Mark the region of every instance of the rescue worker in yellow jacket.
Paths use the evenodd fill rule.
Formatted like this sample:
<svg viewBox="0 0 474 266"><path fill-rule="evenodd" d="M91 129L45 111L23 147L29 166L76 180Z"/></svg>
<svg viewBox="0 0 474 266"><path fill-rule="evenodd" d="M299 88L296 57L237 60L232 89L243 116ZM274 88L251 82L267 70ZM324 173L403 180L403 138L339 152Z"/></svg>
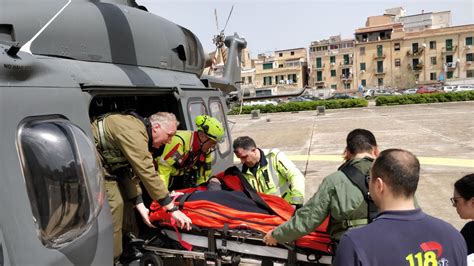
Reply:
<svg viewBox="0 0 474 266"><path fill-rule="evenodd" d="M157 159L158 171L159 175L170 190L192 187L200 184L206 182L211 175L212 157L212 153L215 149L216 144L222 142L225 133L223 125L216 118L206 115L198 115L195 121L197 127L197 131L177 131L176 135L171 140L171 142L165 145L162 155Z"/></svg>
<svg viewBox="0 0 474 266"><path fill-rule="evenodd" d="M305 184L304 176L299 170L285 155L285 154L277 149L266 150L262 150L257 147L254 140L247 136L243 136L234 140L233 145L233 149L235 154L240 160L242 164L242 172L244 176L257 191L267 194L277 195L281 197L291 204L297 207L301 206L304 202Z"/></svg>
<svg viewBox="0 0 474 266"><path fill-rule="evenodd" d="M122 229L136 228L133 218L133 211L127 207L133 205L138 210L144 221L148 226L153 227L149 220L148 215L149 210L143 204L139 182L141 181L151 197L172 214L180 226L189 230L191 226L191 220L183 213L176 208L163 181L159 177L154 167L152 153L164 143L169 143L176 132L178 124L175 116L170 113L160 112L152 115L148 118L143 118L135 113L108 113L101 116L92 122L92 127L95 143L103 164L105 173L105 186L114 225L114 258L117 262L122 252ZM126 227L126 222L133 223Z"/></svg>

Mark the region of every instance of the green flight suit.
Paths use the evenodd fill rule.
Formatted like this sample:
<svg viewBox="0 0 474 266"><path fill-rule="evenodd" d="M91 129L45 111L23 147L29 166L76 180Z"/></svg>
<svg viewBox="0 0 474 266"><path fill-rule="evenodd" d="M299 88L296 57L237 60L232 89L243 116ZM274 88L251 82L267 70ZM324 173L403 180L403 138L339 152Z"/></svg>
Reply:
<svg viewBox="0 0 474 266"><path fill-rule="evenodd" d="M361 226L367 224L368 207L361 191L340 171L337 171L324 178L318 190L295 214L290 220L274 229L272 236L280 243L290 242L295 240L314 231L324 220L330 214L328 230L332 239L338 241L346 230L350 228ZM373 162L367 158L361 159L354 159L346 162L355 167L363 173L368 174Z"/></svg>
<svg viewBox="0 0 474 266"><path fill-rule="evenodd" d="M201 154L197 151L200 147L196 141L198 141L197 131L177 131L176 135L172 138L171 143L165 145L162 155L156 159L158 166L158 172L160 177L165 183L168 188L170 185L170 181L174 178L183 178L188 174L192 173L196 175L196 185L206 182L212 174L212 153L206 154ZM192 152L195 156L191 155Z"/></svg>
<svg viewBox="0 0 474 266"><path fill-rule="evenodd" d="M262 193L276 195L281 197L291 204L300 205L304 203L305 187L305 179L303 175L295 165L285 155L285 154L277 149L267 150L258 149L260 152L260 161L256 167L256 169L243 165L242 170L243 175L256 190Z"/></svg>
<svg viewBox="0 0 474 266"><path fill-rule="evenodd" d="M132 209L131 211L132 201L141 197L141 191L139 181L143 182L145 187L152 198L157 200L163 206L171 202L167 188L159 177L155 169L151 152L149 150L149 142L151 138L143 121L133 115L125 114L107 114L92 123L95 144L100 155L106 174L105 186L114 224L114 258L117 259L122 252L122 227L125 228L126 224L134 224L134 214ZM109 177L116 175L114 179Z"/></svg>

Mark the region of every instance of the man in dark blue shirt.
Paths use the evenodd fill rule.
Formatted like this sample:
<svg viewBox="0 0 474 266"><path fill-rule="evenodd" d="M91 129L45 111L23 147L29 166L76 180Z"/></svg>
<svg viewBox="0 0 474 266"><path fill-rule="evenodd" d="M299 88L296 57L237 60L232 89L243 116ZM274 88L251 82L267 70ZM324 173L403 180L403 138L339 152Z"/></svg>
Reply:
<svg viewBox="0 0 474 266"><path fill-rule="evenodd" d="M413 199L419 179L420 165L418 159L410 152L396 149L382 151L372 166L369 183L369 192L380 212L376 219L366 226L348 231L342 238L338 247L335 260L335 265L345 266L352 265L396 265L421 266L425 265L444 266L452 265L463 266L467 265L467 249L464 239L454 227L443 221L426 214L419 209L415 208Z"/></svg>

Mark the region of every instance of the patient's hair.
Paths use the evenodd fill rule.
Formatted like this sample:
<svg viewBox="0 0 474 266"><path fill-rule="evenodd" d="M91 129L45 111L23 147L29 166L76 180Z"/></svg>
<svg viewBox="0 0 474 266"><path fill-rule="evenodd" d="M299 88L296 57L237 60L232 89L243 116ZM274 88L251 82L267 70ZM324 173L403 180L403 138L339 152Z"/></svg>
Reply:
<svg viewBox="0 0 474 266"><path fill-rule="evenodd" d="M176 122L176 125L179 126L179 121L177 121L176 117L173 113L163 112L158 112L152 115L151 115L149 119L151 124L153 125L158 124L161 126L169 126L172 122Z"/></svg>
<svg viewBox="0 0 474 266"><path fill-rule="evenodd" d="M256 144L254 140L248 136L241 136L234 140L233 145L233 147L234 151L235 151L240 148L246 150L251 150L256 148Z"/></svg>

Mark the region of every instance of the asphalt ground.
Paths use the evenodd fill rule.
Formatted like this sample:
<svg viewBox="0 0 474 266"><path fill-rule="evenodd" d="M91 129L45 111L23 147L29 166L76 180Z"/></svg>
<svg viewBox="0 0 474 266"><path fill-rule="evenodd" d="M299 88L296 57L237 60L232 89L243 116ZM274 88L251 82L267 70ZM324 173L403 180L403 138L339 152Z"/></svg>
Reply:
<svg viewBox="0 0 474 266"><path fill-rule="evenodd" d="M419 158L421 163L421 175L416 195L420 205L425 212L448 222L459 229L467 222L459 218L449 199L453 194L453 185L456 180L469 173L474 173L474 102L456 102L448 103L379 107L370 104L365 108L326 110L324 115L318 115L316 111L308 111L292 113L260 114L260 119L251 119L251 115L239 115L229 116L232 138L246 135L253 137L260 148L279 148L291 159L306 177L306 199L310 198L316 191L323 178L336 170L342 162L342 153L345 147L345 138L350 131L356 128L363 128L372 131L376 137L380 150L391 148L399 148L409 150Z"/></svg>

